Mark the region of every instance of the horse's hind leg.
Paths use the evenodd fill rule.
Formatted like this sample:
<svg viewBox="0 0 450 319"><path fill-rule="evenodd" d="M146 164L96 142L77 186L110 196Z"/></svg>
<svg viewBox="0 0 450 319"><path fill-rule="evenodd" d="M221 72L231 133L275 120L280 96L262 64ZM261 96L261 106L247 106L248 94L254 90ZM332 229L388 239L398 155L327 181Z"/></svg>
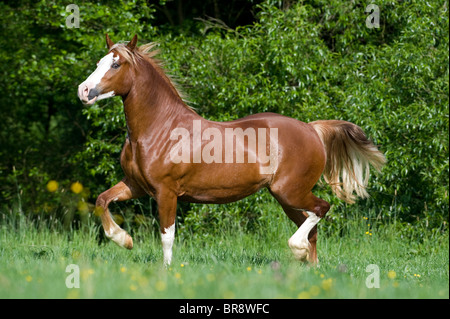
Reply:
<svg viewBox="0 0 450 319"><path fill-rule="evenodd" d="M283 209L288 217L297 225L298 229L296 233L288 240L288 244L296 259L302 261L308 261L313 263L317 263L316 241L317 239L317 225L308 226L305 222L309 217L307 213L301 210L289 207L284 206Z"/></svg>
<svg viewBox="0 0 450 319"><path fill-rule="evenodd" d="M288 216L299 228L289 240L288 244L296 259L303 261L308 261L314 264L318 263L316 244L317 240L317 224L325 215L331 206L325 201L316 197L311 193L306 196L293 198L284 194L281 196L274 195L280 203Z"/></svg>
<svg viewBox="0 0 450 319"><path fill-rule="evenodd" d="M139 197L145 194L139 187L132 187L130 182L126 178L108 190L99 195L96 202L96 212L100 215L102 223L106 236L120 246L131 250L133 246L133 241L130 235L116 224L108 210L108 205L113 201L122 201Z"/></svg>

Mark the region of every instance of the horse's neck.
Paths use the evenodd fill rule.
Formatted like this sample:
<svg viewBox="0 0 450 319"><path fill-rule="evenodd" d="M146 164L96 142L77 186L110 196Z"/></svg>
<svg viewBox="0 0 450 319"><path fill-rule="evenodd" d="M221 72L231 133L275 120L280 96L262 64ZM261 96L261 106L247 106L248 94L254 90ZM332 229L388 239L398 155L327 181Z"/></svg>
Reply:
<svg viewBox="0 0 450 319"><path fill-rule="evenodd" d="M129 138L136 140L150 136L155 136L163 134L170 134L170 130L177 126L177 124L191 118L202 118L187 107L179 96L174 91L170 84L161 80L156 85L154 75L148 75L140 76L136 78L136 83L130 92L123 100Z"/></svg>

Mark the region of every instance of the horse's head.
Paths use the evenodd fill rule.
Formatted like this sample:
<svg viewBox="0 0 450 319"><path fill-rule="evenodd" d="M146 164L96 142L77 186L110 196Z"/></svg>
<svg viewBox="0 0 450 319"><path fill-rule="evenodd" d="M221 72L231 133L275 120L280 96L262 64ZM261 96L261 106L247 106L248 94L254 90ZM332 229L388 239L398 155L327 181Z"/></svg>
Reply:
<svg viewBox="0 0 450 319"><path fill-rule="evenodd" d="M122 56L115 48L114 44L106 33L106 41L108 49L108 54L98 61L96 70L82 83L78 86L78 96L84 104L93 105L96 101L118 95L123 96L127 94L131 87L131 81L130 76L131 66L128 59ZM136 48L137 39L136 34L131 41L126 46L130 53Z"/></svg>

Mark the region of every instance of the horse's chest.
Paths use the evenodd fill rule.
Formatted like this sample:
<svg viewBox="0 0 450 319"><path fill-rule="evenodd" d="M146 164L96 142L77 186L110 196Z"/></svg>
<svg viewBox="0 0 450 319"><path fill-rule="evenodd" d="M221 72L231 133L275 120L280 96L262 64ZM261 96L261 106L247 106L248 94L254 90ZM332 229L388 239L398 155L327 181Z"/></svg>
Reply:
<svg viewBox="0 0 450 319"><path fill-rule="evenodd" d="M133 142L127 139L123 147L122 152L120 159L120 163L123 171L127 177L135 182L143 188L147 193L151 195L154 193L155 187L152 177L150 173L152 170L148 167L152 162L150 156L145 156L145 152L139 142Z"/></svg>
<svg viewBox="0 0 450 319"><path fill-rule="evenodd" d="M132 148L131 144L127 138L122 150L120 161L123 170L126 176L130 178L135 179L134 178L138 171L135 161L135 155Z"/></svg>
<svg viewBox="0 0 450 319"><path fill-rule="evenodd" d="M122 168L126 176L130 179L136 182L140 185L147 189L146 184L148 187L148 182L143 173L144 169L140 166L139 155L139 151L137 143L133 143L127 138L122 151L120 160Z"/></svg>

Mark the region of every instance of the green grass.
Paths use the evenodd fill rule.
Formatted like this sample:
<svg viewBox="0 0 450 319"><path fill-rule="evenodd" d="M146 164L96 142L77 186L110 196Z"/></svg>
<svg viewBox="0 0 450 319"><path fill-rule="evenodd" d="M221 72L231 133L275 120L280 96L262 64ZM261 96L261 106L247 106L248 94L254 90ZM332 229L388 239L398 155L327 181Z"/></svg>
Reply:
<svg viewBox="0 0 450 319"><path fill-rule="evenodd" d="M212 236L196 234L192 239L179 235L174 246L174 258L171 266L167 269L162 266L162 251L158 234L139 232L134 233L135 247L129 252L110 242L99 244L96 237L99 225L93 223L83 230L62 231L38 226L34 223L24 223L19 227L13 227L7 223L0 224L0 298L245 298L449 298L449 244L448 231L428 231L418 228L405 234L401 225L393 223L371 227L363 217L348 222L353 225L344 231L329 232L330 221L322 221L318 245L320 267L309 267L294 260L286 242L296 229L284 216L276 227L250 234L231 228ZM80 288L66 288L66 278L73 272L66 272L66 266L76 264L80 270ZM380 288L370 288L366 287L366 279L372 273L365 270L369 264L375 264L379 267Z"/></svg>

